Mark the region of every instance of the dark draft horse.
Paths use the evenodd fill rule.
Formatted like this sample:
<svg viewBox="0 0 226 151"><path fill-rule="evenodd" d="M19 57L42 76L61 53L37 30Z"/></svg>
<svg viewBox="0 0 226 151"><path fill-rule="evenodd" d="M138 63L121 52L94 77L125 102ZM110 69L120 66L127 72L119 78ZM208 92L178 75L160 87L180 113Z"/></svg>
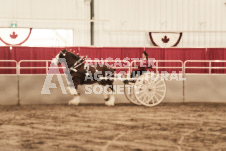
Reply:
<svg viewBox="0 0 226 151"><path fill-rule="evenodd" d="M56 66L60 64L62 62L59 62L60 58L64 58L68 67L70 75L72 79L73 83L69 82L68 89L74 97L70 102L69 100L69 105L78 105L79 103L79 95L80 95L77 91L78 85L87 84L91 84L98 83L104 86L107 86L107 91L108 93L103 92L104 98L106 102L104 103L109 106L114 106L115 98L112 92L114 91L113 86L113 79L110 78L115 76L113 74L115 70L103 64L91 65L90 65L86 63L86 59L85 57L83 58L78 55L76 55L71 52L64 49L65 50L60 51L52 61L51 63L55 65ZM102 73L99 77L95 75L98 72ZM93 78L87 78L87 76L91 77L95 77ZM99 78L101 77L106 77L104 78Z"/></svg>

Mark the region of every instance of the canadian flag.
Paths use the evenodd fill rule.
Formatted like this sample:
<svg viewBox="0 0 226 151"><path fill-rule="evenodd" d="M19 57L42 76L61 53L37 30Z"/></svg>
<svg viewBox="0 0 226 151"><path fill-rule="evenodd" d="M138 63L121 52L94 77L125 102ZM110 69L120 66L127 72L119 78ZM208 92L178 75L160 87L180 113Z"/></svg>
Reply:
<svg viewBox="0 0 226 151"><path fill-rule="evenodd" d="M0 28L0 39L4 44L9 45L20 45L27 41L31 33L32 29L33 28Z"/></svg>
<svg viewBox="0 0 226 151"><path fill-rule="evenodd" d="M163 48L168 47L174 47L178 45L180 41L182 36L182 32L149 32L149 36L154 46L165 47Z"/></svg>

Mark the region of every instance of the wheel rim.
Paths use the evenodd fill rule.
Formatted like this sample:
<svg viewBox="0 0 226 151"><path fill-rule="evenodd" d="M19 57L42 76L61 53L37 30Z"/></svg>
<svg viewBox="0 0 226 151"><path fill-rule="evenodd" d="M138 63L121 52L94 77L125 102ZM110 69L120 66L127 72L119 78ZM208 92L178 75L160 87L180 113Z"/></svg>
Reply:
<svg viewBox="0 0 226 151"><path fill-rule="evenodd" d="M125 84L124 87L124 92L127 99L132 103L138 105L142 105L136 98L134 94L134 84L130 86L129 85L131 84Z"/></svg>
<svg viewBox="0 0 226 151"><path fill-rule="evenodd" d="M154 106L159 104L165 98L166 92L166 86L165 81L161 79L161 78L158 74L150 73L145 73L137 79L137 80L134 87L134 94L137 100L142 104L146 106Z"/></svg>

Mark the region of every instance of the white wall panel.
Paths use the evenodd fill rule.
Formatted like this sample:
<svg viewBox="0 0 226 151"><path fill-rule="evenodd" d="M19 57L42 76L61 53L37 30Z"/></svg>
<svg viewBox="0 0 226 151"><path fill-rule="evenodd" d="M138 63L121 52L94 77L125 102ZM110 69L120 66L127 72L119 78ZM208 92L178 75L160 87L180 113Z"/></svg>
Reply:
<svg viewBox="0 0 226 151"><path fill-rule="evenodd" d="M152 45L148 37L148 31L157 31L161 30L174 31L184 31L181 43L177 46L182 47L226 47L226 4L226 0L95 0L95 20L106 20L109 22L95 22L95 37L94 41L96 46L134 46L147 47ZM73 29L75 34L74 45L90 45L90 21L80 21L83 20L90 20L90 3L86 0L0 0L0 27L9 27L11 22L16 21L19 28L20 27L47 28L60 28ZM185 32L186 31L221 31L223 32Z"/></svg>
<svg viewBox="0 0 226 151"><path fill-rule="evenodd" d="M147 41L147 31L154 31L162 30L173 31L184 31L183 37L179 47L225 47L226 45L224 38L226 34L226 9L225 0L95 0L99 2L96 3L98 10L98 19L106 19L110 21L102 26L96 26L96 32L98 33L95 38L99 39L97 45L106 46L139 46L144 47L151 46L150 41ZM198 31L219 31L217 32L196 32ZM104 38L98 37L104 35Z"/></svg>
<svg viewBox="0 0 226 151"><path fill-rule="evenodd" d="M46 28L55 29L73 29L75 34L74 39L74 45L90 45L90 22L87 20L90 20L90 3L88 3L83 0L0 0L0 27L10 27L11 22L16 21L18 27Z"/></svg>
<svg viewBox="0 0 226 151"><path fill-rule="evenodd" d="M0 17L3 18L11 18L13 15L13 10L14 12L13 7L13 0L1 0L0 11Z"/></svg>
<svg viewBox="0 0 226 151"><path fill-rule="evenodd" d="M32 13L32 0L14 1L16 0L14 0L13 3L13 13L15 14L12 14L11 18L32 18L33 13L32 15L31 11Z"/></svg>

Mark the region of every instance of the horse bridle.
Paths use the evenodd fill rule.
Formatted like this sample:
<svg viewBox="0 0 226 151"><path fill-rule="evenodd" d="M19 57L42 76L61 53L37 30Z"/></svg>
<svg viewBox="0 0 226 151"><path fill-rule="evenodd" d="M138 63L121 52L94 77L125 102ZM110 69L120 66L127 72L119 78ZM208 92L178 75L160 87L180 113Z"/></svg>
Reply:
<svg viewBox="0 0 226 151"><path fill-rule="evenodd" d="M80 58L79 60L74 63L74 65L69 69L72 71L77 72L77 71L76 67L77 68L80 66L86 61L87 57L86 55L84 58Z"/></svg>

